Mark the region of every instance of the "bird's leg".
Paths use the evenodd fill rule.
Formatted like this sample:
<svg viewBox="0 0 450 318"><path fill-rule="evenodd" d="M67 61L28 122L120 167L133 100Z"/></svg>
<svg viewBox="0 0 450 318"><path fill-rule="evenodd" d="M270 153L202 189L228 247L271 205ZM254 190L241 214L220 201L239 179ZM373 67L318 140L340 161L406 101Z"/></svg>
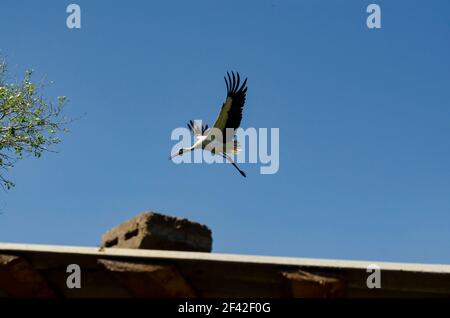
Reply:
<svg viewBox="0 0 450 318"><path fill-rule="evenodd" d="M223 157L224 158L228 160L239 172L243 177L247 177L246 176L245 172L240 169L233 160L232 158L225 153L221 153Z"/></svg>

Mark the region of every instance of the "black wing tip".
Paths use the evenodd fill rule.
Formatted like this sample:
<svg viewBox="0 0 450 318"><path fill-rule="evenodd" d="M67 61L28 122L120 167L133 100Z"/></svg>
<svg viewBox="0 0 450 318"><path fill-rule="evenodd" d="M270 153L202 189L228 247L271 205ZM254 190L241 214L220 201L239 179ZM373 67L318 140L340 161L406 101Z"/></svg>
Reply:
<svg viewBox="0 0 450 318"><path fill-rule="evenodd" d="M208 124L203 124L202 127L202 135L204 135L206 131L209 127L208 128Z"/></svg>
<svg viewBox="0 0 450 318"><path fill-rule="evenodd" d="M192 133L192 134L197 135L199 134L204 135L206 131L207 131L209 127L207 123L203 123L201 126L192 120L188 120L190 121L187 124L187 126Z"/></svg>
<svg viewBox="0 0 450 318"><path fill-rule="evenodd" d="M195 122L194 124L193 120L189 120L188 124L187 122L187 126L193 135L194 133L195 135Z"/></svg>
<svg viewBox="0 0 450 318"><path fill-rule="evenodd" d="M241 85L241 80L239 72L237 72L231 71L231 77L229 71L227 71L227 77L224 76L227 88L227 95L229 96L233 94L240 93L241 93L245 94L247 90L247 86L246 86L248 78L245 78ZM227 79L228 76L228 81Z"/></svg>

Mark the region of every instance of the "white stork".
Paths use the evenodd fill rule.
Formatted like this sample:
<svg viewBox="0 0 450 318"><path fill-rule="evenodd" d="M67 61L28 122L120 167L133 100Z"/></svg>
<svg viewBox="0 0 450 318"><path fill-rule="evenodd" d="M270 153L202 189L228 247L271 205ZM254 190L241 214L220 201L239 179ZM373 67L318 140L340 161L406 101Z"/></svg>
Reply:
<svg viewBox="0 0 450 318"><path fill-rule="evenodd" d="M245 101L247 89L246 83L247 79L240 85L240 74L232 72L232 77L227 71L227 77L224 77L227 89L227 97L216 120L212 129L209 129L207 124L200 126L191 120L187 125L191 132L195 137L196 141L190 148L181 148L172 155L169 159L171 160L177 156L198 149L209 151L215 155L218 148L219 154L233 165L239 172L242 176L246 177L246 174L238 167L229 154L240 152L240 148L235 137L234 131L240 126L242 116L242 112ZM223 140L219 140L214 132L220 132Z"/></svg>

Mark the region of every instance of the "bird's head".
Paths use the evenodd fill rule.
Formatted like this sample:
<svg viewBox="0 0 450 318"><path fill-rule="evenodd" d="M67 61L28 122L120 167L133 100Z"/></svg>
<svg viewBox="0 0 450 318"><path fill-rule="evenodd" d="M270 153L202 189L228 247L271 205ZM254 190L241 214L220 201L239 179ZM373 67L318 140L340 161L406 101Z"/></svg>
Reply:
<svg viewBox="0 0 450 318"><path fill-rule="evenodd" d="M181 148L179 149L173 154L169 157L169 160L171 160L178 156L184 155L182 154L190 151L192 150L189 148Z"/></svg>

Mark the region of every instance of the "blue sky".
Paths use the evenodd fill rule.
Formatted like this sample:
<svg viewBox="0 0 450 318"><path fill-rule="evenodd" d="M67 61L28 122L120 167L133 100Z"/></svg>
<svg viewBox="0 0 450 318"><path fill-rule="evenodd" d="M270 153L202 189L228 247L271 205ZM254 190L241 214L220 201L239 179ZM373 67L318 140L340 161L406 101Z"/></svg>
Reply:
<svg viewBox="0 0 450 318"><path fill-rule="evenodd" d="M369 30L366 26L366 8L370 1L146 1L76 1L81 7L82 29L69 31L65 26L67 1L17 1L3 0L0 6L0 51L7 57L11 74L19 78L27 67L35 69L35 79L55 82L44 91L50 99L65 94L70 100L66 113L73 117L83 116L71 125L71 131L57 147L58 153L22 160L8 176L18 185L12 191L0 193L0 242L11 242L97 246L103 232L145 210L153 210L194 220L209 225L213 232L214 252L413 262L450 263L448 244L450 240L450 30L449 23L450 1L376 1L382 8L382 30ZM218 164L176 165L166 160L175 141L170 140L171 131L192 119L214 120L225 97L224 73L229 70L237 70L248 78L248 94L242 127L280 128L280 171L273 175L260 175L258 164L242 164L249 178L244 179L229 166Z"/></svg>

